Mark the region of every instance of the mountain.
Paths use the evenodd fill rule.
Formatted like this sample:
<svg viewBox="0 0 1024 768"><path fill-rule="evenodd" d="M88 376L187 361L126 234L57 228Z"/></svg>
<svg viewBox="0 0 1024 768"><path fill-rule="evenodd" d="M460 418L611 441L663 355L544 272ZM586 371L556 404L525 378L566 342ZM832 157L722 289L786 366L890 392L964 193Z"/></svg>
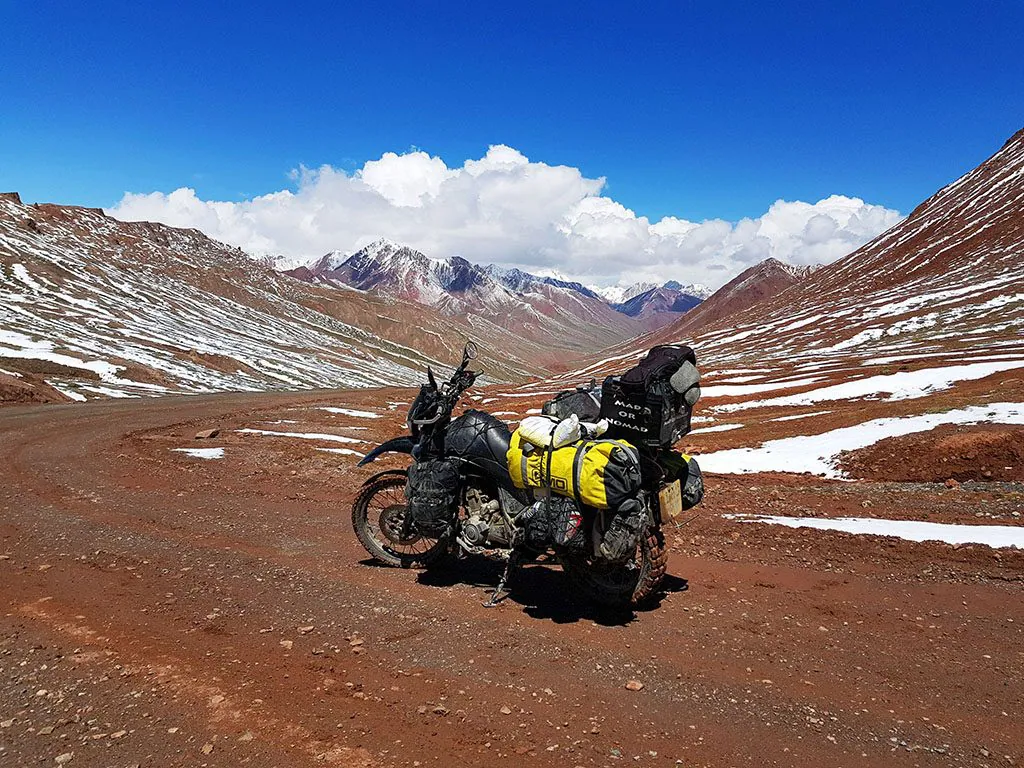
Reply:
<svg viewBox="0 0 1024 768"><path fill-rule="evenodd" d="M628 302L635 297L649 291L660 287L658 283L652 282L638 282L633 284L623 285L615 285L597 289L597 292L609 302L614 305L620 305Z"/></svg>
<svg viewBox="0 0 1024 768"><path fill-rule="evenodd" d="M494 266L480 267L460 257L433 259L418 251L382 238L351 255L332 252L286 274L303 281L353 288L387 299L431 307L448 316L478 319L493 323L547 348L538 358L544 366L565 359L565 351L579 352L600 348L634 336L643 329L641 324L617 312L595 293L581 284Z"/></svg>
<svg viewBox="0 0 1024 768"><path fill-rule="evenodd" d="M664 288L703 300L709 297L713 292L705 286L700 284L683 284L673 280L661 284L650 282L640 282L624 285L618 285L595 289L600 295L613 305L627 305L631 300L640 295L659 288Z"/></svg>
<svg viewBox="0 0 1024 768"><path fill-rule="evenodd" d="M461 314L481 309L489 303L502 303L504 298L492 283L479 269L461 257L454 257L444 260L433 260L413 249L382 238L346 258L338 252L330 252L306 267L318 279L340 283L356 288L435 307L450 314ZM286 273L294 276L299 276L294 270Z"/></svg>
<svg viewBox="0 0 1024 768"><path fill-rule="evenodd" d="M414 249L382 238L350 255L335 251L284 272L300 280L345 286L435 307L447 314L458 316L477 314L506 324L517 323L538 337L555 332L562 334L563 341L554 341L571 349L592 349L595 344L602 347L626 337L660 327L701 302L710 293L703 285L684 286L674 280L662 285L640 283L624 288L603 289L602 293L575 281L549 276L538 276L519 269L492 265L480 267L458 256L435 260ZM524 313L530 308L548 318L562 317L558 324L531 321ZM629 296L621 303L610 302L608 296ZM632 319L634 323L607 311L608 307ZM585 323L596 324L592 334L580 325Z"/></svg>
<svg viewBox="0 0 1024 768"><path fill-rule="evenodd" d="M573 291L588 298L600 300L603 298L600 294L578 282L547 276L539 276L514 268L506 268L491 264L483 268L489 275L517 293L522 294L537 290L539 284Z"/></svg>
<svg viewBox="0 0 1024 768"><path fill-rule="evenodd" d="M614 305L617 310L642 322L646 330L652 330L672 322L682 314L688 312L702 303L702 298L684 292L683 287L678 282L672 281L662 286L652 288L637 295L623 303Z"/></svg>
<svg viewBox="0 0 1024 768"><path fill-rule="evenodd" d="M465 338L481 341L481 361L491 381L516 381L545 371L544 361L567 357L480 317L455 318L426 307L383 299L368 293L300 282L276 273L265 261L258 261L195 230L142 222L120 222L95 209L45 204L25 205L15 193L0 194L0 401L38 401L224 391L418 384L426 364L441 365L455 361Z"/></svg>
<svg viewBox="0 0 1024 768"><path fill-rule="evenodd" d="M786 264L774 258L769 258L749 268L711 295L685 315L663 329L660 334L666 338L671 338L692 333L701 327L733 316L801 282L813 273L820 266L797 266Z"/></svg>
<svg viewBox="0 0 1024 768"><path fill-rule="evenodd" d="M774 261L764 262L742 274L678 322L660 331L609 349L594 363L566 377L570 379L625 368L654 343L681 342L694 345L711 382L708 392L756 400L760 404L781 402L762 393L784 389L782 402L875 399L890 403L945 392L958 385L1024 367L1024 175L1024 133L1021 129L990 159L925 200L905 219L843 259L805 274ZM991 397L1008 397L1021 379L1019 372L1005 380L1009 387ZM977 383L966 402L993 390Z"/></svg>
<svg viewBox="0 0 1024 768"><path fill-rule="evenodd" d="M845 258L817 270L791 288L736 315L719 319L698 333L720 347L732 336L744 333L742 348L769 348L777 355L799 354L803 361L855 360L870 365L874 360L893 358L902 363L947 357L958 362L979 355L1011 356L1024 347L1024 145L1024 129L1015 134L994 156L921 203L907 218Z"/></svg>

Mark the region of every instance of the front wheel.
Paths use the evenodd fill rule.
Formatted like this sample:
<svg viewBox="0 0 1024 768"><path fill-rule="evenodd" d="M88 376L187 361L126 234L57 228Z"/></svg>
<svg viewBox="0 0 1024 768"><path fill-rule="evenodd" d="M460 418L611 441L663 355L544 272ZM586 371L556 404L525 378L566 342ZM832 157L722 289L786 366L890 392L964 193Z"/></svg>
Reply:
<svg viewBox="0 0 1024 768"><path fill-rule="evenodd" d="M426 567L444 555L448 545L447 538L431 538L405 532L405 518L407 507L405 492L406 474L385 475L372 480L361 489L352 505L352 524L357 537L366 550L376 559L388 565L406 568Z"/></svg>
<svg viewBox="0 0 1024 768"><path fill-rule="evenodd" d="M580 557L566 558L561 564L570 581L587 597L598 604L619 608L639 606L655 594L663 581L667 565L667 552L663 532L656 525L649 525L637 548L634 558L622 564L609 565L599 561Z"/></svg>

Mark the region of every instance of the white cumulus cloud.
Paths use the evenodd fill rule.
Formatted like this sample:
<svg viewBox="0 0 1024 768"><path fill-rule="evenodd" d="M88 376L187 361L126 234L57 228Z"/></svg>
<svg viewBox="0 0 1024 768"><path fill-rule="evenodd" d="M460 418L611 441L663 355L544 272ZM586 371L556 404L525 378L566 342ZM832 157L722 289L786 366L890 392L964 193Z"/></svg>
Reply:
<svg viewBox="0 0 1024 768"><path fill-rule="evenodd" d="M144 194L127 193L108 213L120 219L160 221L174 226L192 227L255 254L279 254L292 258L314 258L330 250L352 251L382 236L410 245L434 257L461 255L480 264L490 262L535 270L552 270L595 284L673 279L717 286L754 263L770 256L794 264L828 263L854 250L900 220L899 212L837 194L814 203L777 201L761 217L732 222L722 220L690 221L672 216L653 222L603 194L606 180L586 178L578 168L532 162L515 148L495 144L481 157L451 168L440 158L418 150L400 154L389 152L350 174L328 165L315 169L301 168L293 174L296 187L238 202L203 200L190 188Z"/></svg>

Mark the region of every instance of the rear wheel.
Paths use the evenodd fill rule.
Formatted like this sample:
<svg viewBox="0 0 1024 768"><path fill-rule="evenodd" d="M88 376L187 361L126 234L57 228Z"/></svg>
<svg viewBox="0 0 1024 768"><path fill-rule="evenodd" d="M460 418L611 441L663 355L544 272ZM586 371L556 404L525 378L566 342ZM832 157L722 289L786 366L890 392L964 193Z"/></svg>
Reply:
<svg viewBox="0 0 1024 768"><path fill-rule="evenodd" d="M406 568L425 567L443 556L447 550L448 543L446 537L438 539L405 533L405 516L407 508L405 493L406 478L404 473L383 476L369 482L361 489L352 505L352 524L357 537L366 550L376 559L389 565Z"/></svg>
<svg viewBox="0 0 1024 768"><path fill-rule="evenodd" d="M582 558L571 558L563 561L563 569L576 587L586 596L595 602L612 607L638 606L653 596L659 588L665 575L667 564L667 552L663 534L659 527L652 525L646 529L633 558L625 563L610 565L597 560Z"/></svg>

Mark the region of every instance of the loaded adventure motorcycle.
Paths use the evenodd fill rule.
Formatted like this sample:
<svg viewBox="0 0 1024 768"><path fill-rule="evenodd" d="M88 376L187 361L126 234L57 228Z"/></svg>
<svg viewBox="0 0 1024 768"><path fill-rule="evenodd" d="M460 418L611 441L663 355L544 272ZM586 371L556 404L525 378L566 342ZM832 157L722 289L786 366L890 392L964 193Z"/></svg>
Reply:
<svg viewBox="0 0 1024 768"><path fill-rule="evenodd" d="M562 393L544 405L544 418L524 421L514 433L499 418L472 408L453 419L453 410L481 373L468 369L478 349L472 341L464 347L462 360L447 382L439 384L431 368L408 412L409 434L382 443L359 462L361 467L392 451L412 456L409 469L389 469L366 479L352 506L353 527L360 542L375 559L394 566L428 568L447 555L479 555L506 562L506 567L487 605L496 605L516 567L527 562L558 562L582 596L609 606L637 605L656 594L666 571L667 555L662 527L701 500L704 485L697 462L670 448L689 428L691 409L701 394L694 352L685 346L655 346L638 366L619 376Z"/></svg>

